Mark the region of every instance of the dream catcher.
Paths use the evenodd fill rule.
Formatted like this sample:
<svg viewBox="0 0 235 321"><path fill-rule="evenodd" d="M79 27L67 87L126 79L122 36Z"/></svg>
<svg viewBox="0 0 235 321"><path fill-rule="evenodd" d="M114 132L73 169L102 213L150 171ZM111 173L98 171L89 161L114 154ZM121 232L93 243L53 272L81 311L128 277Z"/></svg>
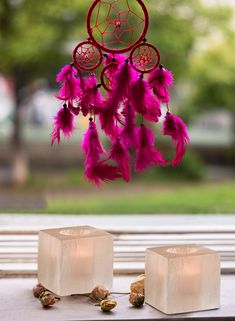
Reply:
<svg viewBox="0 0 235 321"><path fill-rule="evenodd" d="M135 151L135 171L140 172L152 166L179 165L185 153L186 147L189 142L186 126L182 120L170 112L168 104L170 99L169 89L173 84L173 77L170 71L166 70L160 63L160 54L157 47L147 41L147 34L149 22L148 12L142 0L95 0L89 10L87 17L87 24L88 40L79 43L74 50L72 56L73 63L65 66L57 76L57 82L61 85L57 97L64 103L55 118L52 134L52 145L56 140L60 143L60 136L70 137L74 129L74 119L79 113L89 117L89 125L82 142L82 149L85 155L85 177L90 181L98 185L102 182L112 181L118 178L123 178L127 183L130 179L130 150ZM170 136L176 148L175 155L172 161L165 160L160 151L156 148L154 131L147 124L148 122L157 123L162 114L161 109L161 104L166 104L167 110L163 124L163 135ZM109 138L112 145L109 152L105 150L100 141L96 122L99 121L101 129ZM101 75L97 80L96 74Z"/></svg>

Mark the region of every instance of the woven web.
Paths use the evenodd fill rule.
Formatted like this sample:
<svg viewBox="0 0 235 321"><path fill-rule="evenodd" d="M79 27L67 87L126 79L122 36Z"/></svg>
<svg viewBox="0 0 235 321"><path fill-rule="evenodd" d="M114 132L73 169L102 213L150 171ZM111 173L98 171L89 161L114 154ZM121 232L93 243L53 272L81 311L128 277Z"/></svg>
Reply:
<svg viewBox="0 0 235 321"><path fill-rule="evenodd" d="M141 72L147 72L152 70L157 65L159 61L159 57L157 51L152 47L147 44L143 45L138 46L133 50L131 62L134 68Z"/></svg>
<svg viewBox="0 0 235 321"><path fill-rule="evenodd" d="M141 7L137 1L129 0L116 0L104 1L100 0L92 13L90 25L94 39L103 47L109 49L117 48L119 49L128 48L138 41L141 37L145 27L145 16L143 11Z"/></svg>
<svg viewBox="0 0 235 321"><path fill-rule="evenodd" d="M85 43L81 43L80 46L77 47L75 56L76 64L82 69L95 69L99 64L101 57L100 51L91 43L87 43L89 42Z"/></svg>

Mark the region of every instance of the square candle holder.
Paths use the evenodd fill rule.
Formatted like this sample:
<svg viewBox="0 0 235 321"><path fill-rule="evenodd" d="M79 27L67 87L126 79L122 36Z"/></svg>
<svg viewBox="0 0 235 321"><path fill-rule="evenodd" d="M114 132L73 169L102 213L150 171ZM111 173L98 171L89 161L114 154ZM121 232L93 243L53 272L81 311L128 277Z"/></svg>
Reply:
<svg viewBox="0 0 235 321"><path fill-rule="evenodd" d="M220 307L220 258L218 253L210 249L198 245L190 244L185 245L177 245L162 247L149 248L146 250L145 273L146 277L145 282L145 295L146 303L166 314L175 314L195 311L215 309Z"/></svg>
<svg viewBox="0 0 235 321"><path fill-rule="evenodd" d="M90 293L95 286L101 285L109 289L112 287L113 275L113 236L108 232L88 226L80 226L78 227L69 227L40 230L39 235L38 262L38 281L49 290L60 296L66 296L76 294Z"/></svg>

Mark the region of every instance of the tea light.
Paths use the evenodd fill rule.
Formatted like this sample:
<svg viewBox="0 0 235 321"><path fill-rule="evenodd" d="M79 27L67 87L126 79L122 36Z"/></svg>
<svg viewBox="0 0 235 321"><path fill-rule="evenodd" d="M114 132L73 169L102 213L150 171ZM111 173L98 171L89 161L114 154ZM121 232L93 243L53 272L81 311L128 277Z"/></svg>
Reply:
<svg viewBox="0 0 235 321"><path fill-rule="evenodd" d="M181 261L172 261L172 267L177 273L176 277L178 281L178 291L185 294L189 295L198 291L200 283L200 262L196 257L190 254L198 253L198 248L190 246L185 246L183 247L172 247L167 249L166 251L171 254L175 256L179 256L183 257Z"/></svg>
<svg viewBox="0 0 235 321"><path fill-rule="evenodd" d="M38 281L44 285L47 289L60 296L65 296L75 294L90 293L94 287L100 284L109 289L112 287L113 271L113 236L105 231L88 226L60 228L41 230L39 234L38 265Z"/></svg>
<svg viewBox="0 0 235 321"><path fill-rule="evenodd" d="M145 284L145 291L146 303L167 314L173 314L194 311L214 309L220 307L220 258L218 253L210 249L198 245L189 244L185 245L179 245L167 247L160 247L150 248L146 250L145 274L146 275Z"/></svg>

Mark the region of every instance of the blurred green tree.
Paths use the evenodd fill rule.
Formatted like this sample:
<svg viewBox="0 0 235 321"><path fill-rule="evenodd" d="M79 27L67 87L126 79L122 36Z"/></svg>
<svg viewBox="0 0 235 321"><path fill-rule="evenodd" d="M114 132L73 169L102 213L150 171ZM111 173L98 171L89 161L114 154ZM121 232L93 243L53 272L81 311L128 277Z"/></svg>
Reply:
<svg viewBox="0 0 235 321"><path fill-rule="evenodd" d="M220 41L216 45L211 48L209 48L201 54L194 57L192 67L192 76L194 80L194 88L193 90L194 94L192 95L190 105L192 105L194 113L200 111L207 109L226 109L232 111L235 115L235 61L234 57L235 47L235 33Z"/></svg>
<svg viewBox="0 0 235 321"><path fill-rule="evenodd" d="M151 18L150 25L149 40L157 45L161 53L161 59L163 64L175 74L176 78L187 78L191 64L191 56L197 49L198 43L203 40L206 41L212 34L217 33L224 35L228 34L230 31L230 22L233 15L231 8L224 6L206 6L205 1L183 0L166 0L162 1L146 0L149 5L149 10Z"/></svg>
<svg viewBox="0 0 235 321"><path fill-rule="evenodd" d="M191 69L190 73L191 79L191 95L185 101L183 107L183 112L187 118L193 119L197 114L211 110L217 111L226 110L231 113L232 129L231 128L232 141L232 145L229 152L230 161L233 165L235 157L234 149L235 143L235 61L234 57L235 47L235 31L234 30L228 30L225 35L217 34L214 45L206 48L205 50L193 56L191 60ZM188 106L190 106L190 110L188 110Z"/></svg>
<svg viewBox="0 0 235 321"><path fill-rule="evenodd" d="M14 164L19 163L19 157L23 158L22 133L22 120L21 112L23 89L30 86L35 79L42 78L52 79L60 66L70 61L67 47L73 40L77 42L86 36L85 25L86 13L92 1L74 0L61 0L53 1L43 0L39 1L29 0L0 0L0 48L1 52L0 71L12 81L14 87L15 107L14 120L13 147L15 151ZM161 52L163 64L173 71L177 77L184 76L188 71L191 56L199 37L205 37L211 32L216 29L227 33L230 14L227 8L205 7L200 0L170 0L158 1L144 0L149 10L151 21L148 40L156 44Z"/></svg>
<svg viewBox="0 0 235 321"><path fill-rule="evenodd" d="M75 39L79 42L79 38L85 33L85 25L86 11L89 4L85 1L69 0L63 0L51 1L43 0L39 1L27 0L2 0L0 3L0 49L1 53L0 66L0 72L4 75L12 82L14 90L15 109L14 116L14 129L12 139L12 144L14 153L13 162L13 181L17 183L21 183L26 180L27 168L23 151L22 132L22 117L21 112L22 101L26 88L28 95L30 86L35 79L44 78L51 79L61 64L67 62L68 56L65 45Z"/></svg>

